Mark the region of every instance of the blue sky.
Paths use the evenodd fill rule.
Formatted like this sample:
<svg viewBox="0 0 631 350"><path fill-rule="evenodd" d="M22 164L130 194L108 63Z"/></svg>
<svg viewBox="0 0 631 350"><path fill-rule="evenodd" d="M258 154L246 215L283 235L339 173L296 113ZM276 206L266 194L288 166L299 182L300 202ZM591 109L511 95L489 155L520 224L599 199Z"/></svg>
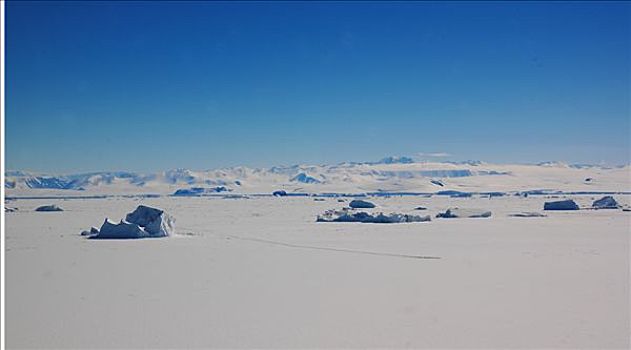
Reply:
<svg viewBox="0 0 631 350"><path fill-rule="evenodd" d="M479 159L492 162L535 162L547 160L613 164L630 163L631 4L621 2L485 3L229 2L10 2L6 3L6 168L63 173L102 170L154 171L180 167L203 169L237 165L262 166L285 164L374 160L383 156L438 152L451 153L453 159Z"/></svg>

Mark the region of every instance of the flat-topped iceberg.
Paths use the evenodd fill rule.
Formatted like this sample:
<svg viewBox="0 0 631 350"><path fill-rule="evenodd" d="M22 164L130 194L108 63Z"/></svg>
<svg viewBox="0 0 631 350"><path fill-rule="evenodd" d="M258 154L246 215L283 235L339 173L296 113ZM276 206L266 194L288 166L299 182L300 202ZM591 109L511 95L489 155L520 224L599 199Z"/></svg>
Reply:
<svg viewBox="0 0 631 350"><path fill-rule="evenodd" d="M580 208L579 207L573 200L570 199L566 200L549 202L545 202L544 205L544 210L577 210Z"/></svg>
<svg viewBox="0 0 631 350"><path fill-rule="evenodd" d="M364 209L375 208L375 204L372 203L367 201L359 200L352 200L349 204L350 207L353 208Z"/></svg>

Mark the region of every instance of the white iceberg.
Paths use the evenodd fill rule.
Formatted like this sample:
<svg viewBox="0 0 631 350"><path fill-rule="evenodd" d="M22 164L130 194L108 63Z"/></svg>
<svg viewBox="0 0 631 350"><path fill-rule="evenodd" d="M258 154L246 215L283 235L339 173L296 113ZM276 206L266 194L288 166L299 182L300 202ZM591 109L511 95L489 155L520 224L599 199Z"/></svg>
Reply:
<svg viewBox="0 0 631 350"><path fill-rule="evenodd" d="M173 229L174 219L162 210L141 205L140 205L131 213L127 214L125 221L136 224L144 228L145 231L150 235L154 237L163 237L173 235Z"/></svg>
<svg viewBox="0 0 631 350"><path fill-rule="evenodd" d="M361 200L352 200L349 204L350 207L353 208L366 209L371 208L375 208L375 204L372 203L367 201Z"/></svg>
<svg viewBox="0 0 631 350"><path fill-rule="evenodd" d="M94 238L113 239L122 239L145 238L150 237L149 233L143 229L143 228L136 224L121 220L118 224L107 219L106 219L100 229L98 234L94 236Z"/></svg>
<svg viewBox="0 0 631 350"><path fill-rule="evenodd" d="M133 238L164 237L170 236L174 234L174 219L162 210L141 205L131 213L127 214L125 219L117 223L111 221L107 218L100 229L93 228L89 233L85 231L81 235L89 235L94 238L120 239Z"/></svg>
<svg viewBox="0 0 631 350"><path fill-rule="evenodd" d="M99 229L95 227L90 227L92 228L88 231L83 231L81 232L81 236L94 236L99 234Z"/></svg>
<svg viewBox="0 0 631 350"><path fill-rule="evenodd" d="M551 202L545 202L544 205L544 210L579 210L579 207L573 200L569 199L568 200L564 200Z"/></svg>

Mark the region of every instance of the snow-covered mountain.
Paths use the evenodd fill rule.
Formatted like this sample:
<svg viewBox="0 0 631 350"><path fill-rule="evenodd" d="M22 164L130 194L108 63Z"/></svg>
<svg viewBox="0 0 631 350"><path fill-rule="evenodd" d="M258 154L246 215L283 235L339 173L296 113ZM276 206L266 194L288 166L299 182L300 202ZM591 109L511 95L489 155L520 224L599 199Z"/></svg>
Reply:
<svg viewBox="0 0 631 350"><path fill-rule="evenodd" d="M89 194L135 194L144 193L171 194L178 190L188 193L214 193L218 187L234 193L269 193L276 190L316 193L336 192L353 193L382 191L395 192L435 192L441 190L474 191L518 191L539 189L573 191L631 191L631 166L609 168L591 165L572 165L556 162L548 162L532 165L508 164L491 164L478 161L450 162L414 162L410 157L387 157L378 162L346 163L331 165L300 165L259 168L238 167L201 171L178 169L148 174L128 172L100 172L59 176L18 171L5 172L5 190L8 195Z"/></svg>

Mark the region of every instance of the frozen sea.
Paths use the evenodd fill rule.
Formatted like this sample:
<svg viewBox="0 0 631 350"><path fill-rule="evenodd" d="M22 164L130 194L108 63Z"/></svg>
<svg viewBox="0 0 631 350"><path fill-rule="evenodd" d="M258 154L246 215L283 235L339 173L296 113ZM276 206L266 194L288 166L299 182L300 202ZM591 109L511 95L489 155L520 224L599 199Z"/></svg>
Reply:
<svg viewBox="0 0 631 350"><path fill-rule="evenodd" d="M516 218L507 215L524 211L542 212L545 196L486 198L411 197L369 198L382 211L432 215L432 222L399 224L315 223L317 214L347 205L334 199L252 197L248 199L192 198L19 199L6 204L20 210L6 214L6 348L404 348L630 348L630 257L631 213L618 210L586 210L548 213L546 218ZM175 217L176 236L162 239L122 240L92 240L78 235L82 231L102 224L106 216L117 221L140 204L161 208ZM492 218L464 219L435 219L435 214L449 207L492 210ZM36 206L57 203L64 212L34 212ZM584 207L599 196L570 196ZM631 195L615 197L627 205ZM426 211L412 210L418 206L428 207Z"/></svg>

